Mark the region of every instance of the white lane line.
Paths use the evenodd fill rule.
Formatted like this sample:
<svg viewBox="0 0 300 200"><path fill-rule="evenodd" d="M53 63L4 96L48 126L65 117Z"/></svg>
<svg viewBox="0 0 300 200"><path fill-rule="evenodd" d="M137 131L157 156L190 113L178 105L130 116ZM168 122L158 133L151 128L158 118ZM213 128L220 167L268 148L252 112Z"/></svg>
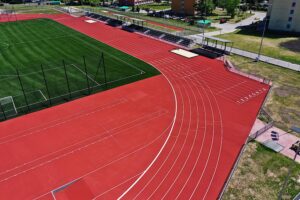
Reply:
<svg viewBox="0 0 300 200"><path fill-rule="evenodd" d="M139 196L141 192L146 189L146 188L151 182L164 165L168 158L170 157L171 153L173 150L174 149L179 137L176 137L176 139L172 146L172 147L168 153L168 154L159 168L155 173L147 183L147 184L143 186L143 187L136 195L133 199L135 199ZM183 122L185 111L184 106L185 108L184 102L182 106L183 107L179 130L178 132L182 132L181 131L183 127ZM183 92L182 94L180 87L179 89L180 98L183 102ZM187 135L186 133L186 137L185 140L186 142ZM177 83L176 80L175 83ZM178 121L177 123L179 123Z"/></svg>
<svg viewBox="0 0 300 200"><path fill-rule="evenodd" d="M167 143L168 143L173 131L175 124L177 116L178 104L178 102L176 92L172 83L166 75L162 72L161 72L162 74L166 79L171 87L172 90L174 95L175 107L175 111L172 125L166 140L165 141L158 153L149 165L143 172L130 187L121 194L118 198L118 200L122 199L142 178L149 170L153 165L161 154ZM155 68L158 70L160 69Z"/></svg>

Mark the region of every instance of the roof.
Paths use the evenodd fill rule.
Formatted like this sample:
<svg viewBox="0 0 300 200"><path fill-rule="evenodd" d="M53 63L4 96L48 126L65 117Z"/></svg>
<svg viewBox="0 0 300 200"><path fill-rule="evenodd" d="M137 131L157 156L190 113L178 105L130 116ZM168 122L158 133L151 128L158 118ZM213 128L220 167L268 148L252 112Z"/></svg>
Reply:
<svg viewBox="0 0 300 200"><path fill-rule="evenodd" d="M197 23L202 24L210 24L211 22L211 20L198 20Z"/></svg>
<svg viewBox="0 0 300 200"><path fill-rule="evenodd" d="M232 41L223 39L221 38L219 38L211 36L205 36L205 39L209 39L222 42L225 43L232 43Z"/></svg>

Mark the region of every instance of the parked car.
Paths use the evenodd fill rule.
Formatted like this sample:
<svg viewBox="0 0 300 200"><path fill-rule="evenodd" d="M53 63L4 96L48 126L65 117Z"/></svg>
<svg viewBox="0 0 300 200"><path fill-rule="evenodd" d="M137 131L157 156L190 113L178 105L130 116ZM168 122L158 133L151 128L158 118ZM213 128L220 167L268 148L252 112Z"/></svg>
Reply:
<svg viewBox="0 0 300 200"><path fill-rule="evenodd" d="M223 24L227 22L227 19L225 18L221 18L220 20L220 24Z"/></svg>

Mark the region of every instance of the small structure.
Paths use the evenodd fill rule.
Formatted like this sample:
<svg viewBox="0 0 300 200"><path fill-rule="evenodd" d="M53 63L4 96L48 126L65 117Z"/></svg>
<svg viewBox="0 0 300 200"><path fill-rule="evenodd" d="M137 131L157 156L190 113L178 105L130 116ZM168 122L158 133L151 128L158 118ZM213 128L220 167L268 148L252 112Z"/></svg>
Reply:
<svg viewBox="0 0 300 200"><path fill-rule="evenodd" d="M118 10L125 11L130 10L130 7L128 6L122 6L118 8L120 9Z"/></svg>
<svg viewBox="0 0 300 200"><path fill-rule="evenodd" d="M138 26L144 27L145 21L145 20L135 18L131 18L129 19L133 22L131 23L134 24Z"/></svg>
<svg viewBox="0 0 300 200"><path fill-rule="evenodd" d="M230 54L231 51L233 46L233 42L228 40L223 39L211 36L206 36L203 38L203 42L202 44L203 48L218 52L218 53L225 54Z"/></svg>
<svg viewBox="0 0 300 200"><path fill-rule="evenodd" d="M196 22L199 27L210 27L211 25L211 20L199 20L197 21Z"/></svg>

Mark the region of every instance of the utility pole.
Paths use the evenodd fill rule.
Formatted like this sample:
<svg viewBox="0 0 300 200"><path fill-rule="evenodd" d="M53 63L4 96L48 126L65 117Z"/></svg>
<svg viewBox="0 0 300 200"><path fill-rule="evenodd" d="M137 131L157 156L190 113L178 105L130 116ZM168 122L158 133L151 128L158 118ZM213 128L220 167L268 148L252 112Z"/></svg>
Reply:
<svg viewBox="0 0 300 200"><path fill-rule="evenodd" d="M288 174L282 187L280 191L278 196L278 200L282 200L282 196L284 192L284 190L285 190L288 183L289 178L291 173L293 164L290 164L288 171ZM295 152L295 157L294 155L293 161L296 162L296 160L299 153L300 155L300 144L299 144Z"/></svg>
<svg viewBox="0 0 300 200"><path fill-rule="evenodd" d="M267 28L267 21L269 20L269 16L266 16L264 24L263 31L261 39L260 46L258 54L258 56L257 56L255 61L257 62L260 61L261 53L264 39L266 30ZM272 8L272 4L269 4L270 8L271 10Z"/></svg>

